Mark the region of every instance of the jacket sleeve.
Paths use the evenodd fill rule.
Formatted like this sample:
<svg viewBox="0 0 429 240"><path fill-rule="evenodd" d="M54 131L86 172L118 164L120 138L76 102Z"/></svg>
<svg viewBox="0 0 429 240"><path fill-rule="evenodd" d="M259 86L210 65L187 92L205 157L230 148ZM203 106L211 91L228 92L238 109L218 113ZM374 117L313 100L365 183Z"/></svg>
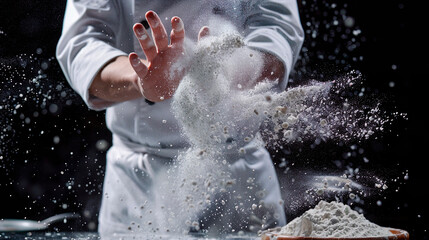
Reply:
<svg viewBox="0 0 429 240"><path fill-rule="evenodd" d="M63 31L58 43L56 51L56 56L67 80L71 86L83 99L90 109L101 110L113 104L113 103L98 98L94 96L90 96L88 90L94 78L101 68L114 58L121 55L127 55L124 51L120 50L116 47L119 43L116 37L121 33L119 21L120 13L120 6L112 0L99 1L77 0L69 0L67 3L63 26Z"/></svg>
<svg viewBox="0 0 429 240"><path fill-rule="evenodd" d="M285 75L283 79L280 79L280 89L283 90L286 88L290 73L297 59L304 40L304 33L300 21L296 0L257 0L248 6L248 12L244 21L245 37L245 43L250 47L270 53L278 58L283 62L285 69Z"/></svg>

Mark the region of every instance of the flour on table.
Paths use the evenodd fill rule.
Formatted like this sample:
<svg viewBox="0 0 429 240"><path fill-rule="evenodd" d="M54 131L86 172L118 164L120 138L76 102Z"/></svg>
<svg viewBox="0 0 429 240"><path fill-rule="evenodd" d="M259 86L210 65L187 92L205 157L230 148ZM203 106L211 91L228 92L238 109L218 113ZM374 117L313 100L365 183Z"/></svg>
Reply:
<svg viewBox="0 0 429 240"><path fill-rule="evenodd" d="M280 235L311 237L385 237L394 235L392 234L387 227L382 227L369 221L361 214L353 210L349 206L339 202L332 202L320 201L314 208L307 211L299 217L297 217L279 231Z"/></svg>

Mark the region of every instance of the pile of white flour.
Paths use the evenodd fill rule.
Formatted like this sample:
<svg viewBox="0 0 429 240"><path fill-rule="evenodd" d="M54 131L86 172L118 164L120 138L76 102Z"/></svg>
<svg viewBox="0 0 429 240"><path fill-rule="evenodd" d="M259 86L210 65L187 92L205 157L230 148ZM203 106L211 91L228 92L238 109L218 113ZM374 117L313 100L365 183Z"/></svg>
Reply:
<svg viewBox="0 0 429 240"><path fill-rule="evenodd" d="M369 221L361 214L353 210L347 205L337 202L332 202L320 201L316 207L307 211L299 217L296 218L284 227L282 227L279 233L281 235L311 237L384 237L393 235L389 230L389 228L379 226Z"/></svg>

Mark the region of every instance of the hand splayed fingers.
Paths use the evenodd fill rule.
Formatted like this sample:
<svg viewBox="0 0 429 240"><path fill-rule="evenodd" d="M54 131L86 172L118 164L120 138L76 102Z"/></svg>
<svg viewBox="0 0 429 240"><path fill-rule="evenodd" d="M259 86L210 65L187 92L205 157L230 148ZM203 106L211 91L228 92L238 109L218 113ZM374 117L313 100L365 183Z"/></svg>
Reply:
<svg viewBox="0 0 429 240"><path fill-rule="evenodd" d="M183 22L178 16L171 19L172 30L170 35L171 43L169 46L169 39L164 26L158 15L152 11L148 11L145 16L152 31L152 40L149 36L143 25L139 23L134 25L133 30L147 59L147 63L138 58L137 54L133 53L129 54L129 59L130 63L138 75L140 79L139 87L141 91L148 100L156 102L171 98L185 72L176 73L172 75L172 69L173 63L177 62L182 55L183 51L183 44L185 36L185 30Z"/></svg>

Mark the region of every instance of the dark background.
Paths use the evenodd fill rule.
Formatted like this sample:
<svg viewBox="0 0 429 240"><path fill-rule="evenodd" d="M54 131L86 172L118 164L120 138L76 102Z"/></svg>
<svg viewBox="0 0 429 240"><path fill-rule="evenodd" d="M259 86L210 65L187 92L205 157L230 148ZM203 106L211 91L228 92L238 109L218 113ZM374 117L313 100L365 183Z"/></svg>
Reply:
<svg viewBox="0 0 429 240"><path fill-rule="evenodd" d="M300 59L297 63L291 86L310 79L324 81L343 77L352 70L361 72L366 92L382 100L386 109L391 112L407 113L408 120L396 119L385 131L366 141L350 143L326 142L318 144L305 144L288 146L285 150L271 149L282 181L290 181L291 177L314 172L340 172L358 168L361 174L371 180L356 179L374 189L374 178L384 181L389 189L376 191L353 204L370 220L378 224L407 230L411 235L411 239L428 239L428 221L426 165L427 158L426 123L423 113L427 110L426 87L428 63L427 56L427 43L422 34L426 30L418 10L422 6L413 6L410 2L393 0L371 1L367 0L329 1L313 1L299 1L302 25L307 33ZM111 136L104 123L104 112L90 111L68 85L55 58L55 47L61 32L65 1L48 0L44 1L2 0L0 4L0 195L1 201L0 218L23 218L40 220L57 213L76 212L82 215L81 220L57 225L58 230L95 231L103 181L106 148L111 144ZM285 196L287 214L289 219L299 215L313 204L305 196L291 194L292 198L302 203L303 207L294 209ZM287 164L280 164L283 157L287 158Z"/></svg>

